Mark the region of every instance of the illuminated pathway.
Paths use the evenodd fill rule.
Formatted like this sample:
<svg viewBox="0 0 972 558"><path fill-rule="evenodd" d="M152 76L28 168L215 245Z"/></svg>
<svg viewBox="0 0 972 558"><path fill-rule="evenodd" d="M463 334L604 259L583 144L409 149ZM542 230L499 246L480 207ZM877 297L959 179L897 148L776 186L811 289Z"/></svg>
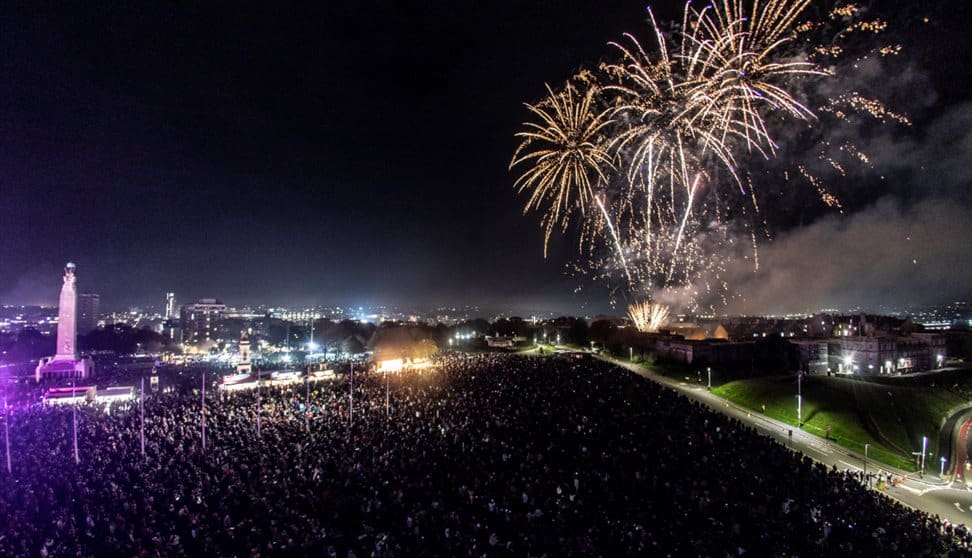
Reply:
<svg viewBox="0 0 972 558"><path fill-rule="evenodd" d="M703 387L656 374L640 366L621 360L600 356L600 358L618 365L660 384L673 388L721 413L736 419L821 463L844 470L862 471L864 464L864 456L784 423L735 405L713 394ZM871 459L867 463L869 472L891 472L895 478L906 478L896 486L885 489L883 493L913 508L942 517L952 523L968 525L972 524L972 490L963 483L952 483L938 478L937 471L926 475L923 479ZM960 446L967 452L968 446L968 435L972 422L972 418L963 424Z"/></svg>

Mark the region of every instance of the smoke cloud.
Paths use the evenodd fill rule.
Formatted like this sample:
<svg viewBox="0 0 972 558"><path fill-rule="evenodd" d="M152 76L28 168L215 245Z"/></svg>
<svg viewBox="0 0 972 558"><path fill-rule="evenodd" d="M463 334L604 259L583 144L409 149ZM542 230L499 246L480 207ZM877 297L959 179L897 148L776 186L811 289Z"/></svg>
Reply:
<svg viewBox="0 0 972 558"><path fill-rule="evenodd" d="M908 134L879 134L855 139L871 157L871 168L885 177L877 202L841 215L829 214L803 227L791 229L761 247L759 269L754 271L753 261L736 258L728 273L735 296L728 306L729 313L778 313L815 311L823 308L881 310L902 310L914 305L935 304L969 298L972 293L972 167L972 103L963 103L942 111L941 115Z"/></svg>
<svg viewBox="0 0 972 558"><path fill-rule="evenodd" d="M941 199L930 199L908 206L893 198L886 198L869 208L849 217L829 216L801 229L794 230L765 245L760 252L760 268L755 272L752 263L741 261L730 270L731 282L739 295L728 305L731 313L787 313L810 312L826 308L886 311L913 305L935 303L967 297L972 283L972 224L968 206Z"/></svg>

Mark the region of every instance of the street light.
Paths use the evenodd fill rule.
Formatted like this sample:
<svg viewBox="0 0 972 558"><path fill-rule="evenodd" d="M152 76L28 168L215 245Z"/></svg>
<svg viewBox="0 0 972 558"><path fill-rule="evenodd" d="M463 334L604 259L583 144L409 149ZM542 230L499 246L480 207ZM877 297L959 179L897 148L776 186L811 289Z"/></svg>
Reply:
<svg viewBox="0 0 972 558"><path fill-rule="evenodd" d="M802 428L802 373L798 371L798 385L797 404L798 424L798 428Z"/></svg>
<svg viewBox="0 0 972 558"><path fill-rule="evenodd" d="M711 367L707 367L707 374L708 378L707 382L707 386L710 391L712 387L711 378Z"/></svg>
<svg viewBox="0 0 972 558"><path fill-rule="evenodd" d="M921 475L923 476L927 446L927 437L923 435L922 440L921 465Z"/></svg>
<svg viewBox="0 0 972 558"><path fill-rule="evenodd" d="M869 444L865 442L864 447L864 465L863 470L865 481L869 487L869 485L867 474L867 464Z"/></svg>
<svg viewBox="0 0 972 558"><path fill-rule="evenodd" d="M940 459L941 466L940 471L940 477L944 477L944 472L945 464L947 460L943 455Z"/></svg>
<svg viewBox="0 0 972 558"><path fill-rule="evenodd" d="M629 360L632 361L633 361L633 347L629 347Z"/></svg>

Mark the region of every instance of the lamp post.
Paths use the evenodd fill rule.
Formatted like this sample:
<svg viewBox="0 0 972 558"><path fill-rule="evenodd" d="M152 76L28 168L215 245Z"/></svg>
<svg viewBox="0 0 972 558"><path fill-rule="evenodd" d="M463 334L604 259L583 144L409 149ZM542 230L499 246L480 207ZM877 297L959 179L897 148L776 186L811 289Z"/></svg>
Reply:
<svg viewBox="0 0 972 558"><path fill-rule="evenodd" d="M629 360L632 361L633 361L633 347L629 347Z"/></svg>
<svg viewBox="0 0 972 558"><path fill-rule="evenodd" d="M262 405L261 396L261 370L258 368L257 388L256 397L256 433L258 438L262 437L261 436L261 409Z"/></svg>
<svg viewBox="0 0 972 558"><path fill-rule="evenodd" d="M711 367L707 367L707 377L708 377L707 382L707 386L710 391L712 387L711 376Z"/></svg>
<svg viewBox="0 0 972 558"><path fill-rule="evenodd" d="M202 451L204 452L206 448L206 431L205 408L205 371L202 374L201 406L200 413L201 411L201 443Z"/></svg>
<svg viewBox="0 0 972 558"><path fill-rule="evenodd" d="M9 431L10 411L8 406L6 389L4 395L4 407L5 415L4 422L5 438L6 460L6 465L8 474L12 474L12 472L9 437Z"/></svg>
<svg viewBox="0 0 972 558"><path fill-rule="evenodd" d="M73 400L76 396L75 383L75 378L72 376L72 414L73 436L73 445L74 459L76 464L80 464L77 437L77 418L76 414L77 408L77 402Z"/></svg>
<svg viewBox="0 0 972 558"><path fill-rule="evenodd" d="M797 404L798 424L798 428L802 428L802 373L798 372L798 385Z"/></svg>
<svg viewBox="0 0 972 558"><path fill-rule="evenodd" d="M940 477L944 477L944 472L945 464L947 460L943 455L941 458L940 456Z"/></svg>
<svg viewBox="0 0 972 558"><path fill-rule="evenodd" d="M139 401L140 421L140 441L141 455L144 459L145 453L144 428L144 375L140 380L140 397Z"/></svg>
<svg viewBox="0 0 972 558"><path fill-rule="evenodd" d="M869 443L864 443L864 461L863 472L865 481L869 487L869 483L867 475L867 466Z"/></svg>
<svg viewBox="0 0 972 558"><path fill-rule="evenodd" d="M925 465L925 461L927 446L927 437L923 435L922 440L921 465L921 475L923 476Z"/></svg>

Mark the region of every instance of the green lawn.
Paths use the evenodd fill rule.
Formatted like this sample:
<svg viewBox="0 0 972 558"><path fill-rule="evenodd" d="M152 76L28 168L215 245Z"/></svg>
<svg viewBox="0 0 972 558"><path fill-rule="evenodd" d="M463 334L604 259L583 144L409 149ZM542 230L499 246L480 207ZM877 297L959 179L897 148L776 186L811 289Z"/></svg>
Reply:
<svg viewBox="0 0 972 558"><path fill-rule="evenodd" d="M853 380L846 378L813 376L803 380L803 412L804 430L824 437L827 425L831 428L831 438L844 447L863 453L864 443L871 444L868 454L871 458L902 469L916 470L911 452L921 450L921 436L927 436L930 456L926 456L926 471L937 471L938 458L937 451L939 430L946 411L963 402L962 396L950 391L923 386L891 386ZM764 404L766 415L795 425L797 421L796 376L783 377L765 377L733 381L714 388L713 393L760 413Z"/></svg>

